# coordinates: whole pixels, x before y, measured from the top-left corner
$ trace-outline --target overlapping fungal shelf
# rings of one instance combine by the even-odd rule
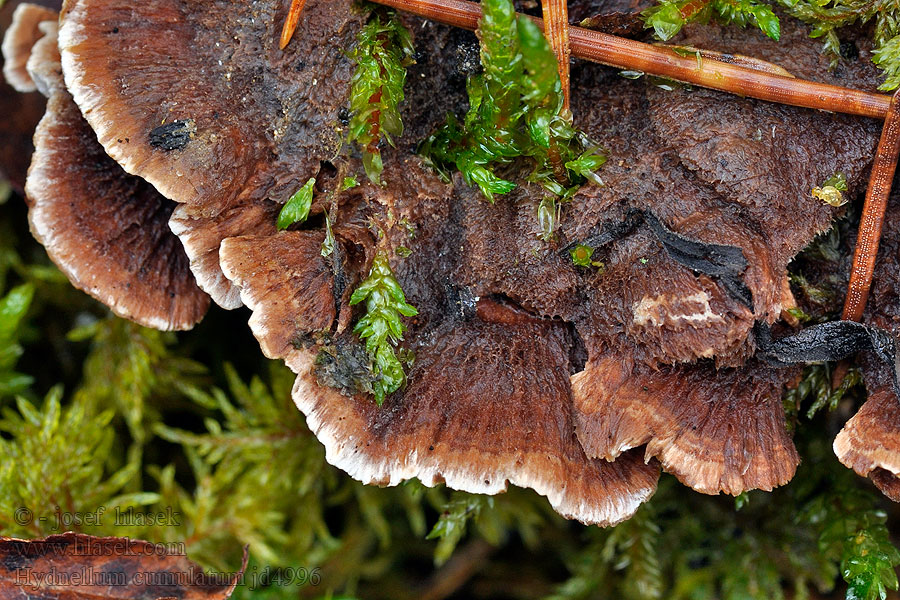
[[[556,240],[540,241],[535,214],[543,192],[513,171],[519,187],[492,205],[459,178],[443,183],[411,149],[451,113],[465,110],[465,59],[477,42],[472,34],[409,17],[419,61],[409,72],[403,115],[406,131],[395,148],[384,148],[384,187],[365,182],[360,159],[341,145],[352,66],[345,56],[365,18],[346,0],[308,0],[290,45],[279,47],[288,3],[153,0],[125,6],[110,0],[67,0],[58,37],[64,83],[53,83],[28,188],[35,233],[71,279],[122,315],[162,329],[189,326],[205,311],[205,292],[225,308],[250,307],[250,325],[266,356],[284,360],[297,374],[293,399],[326,449],[328,460],[363,482],[390,486],[410,478],[478,493],[499,493],[511,484],[538,490],[562,515],[607,526],[627,518],[654,492],[660,467],[700,492],[735,494],[782,485],[792,478],[799,458],[785,426],[781,395],[797,378],[799,367],[775,367],[760,356],[760,326],[780,337],[794,331],[784,312],[796,305],[787,277],[787,264],[843,212],[812,197],[809,191],[837,171],[845,174],[852,195],[864,188],[879,132],[876,121],[679,88],[662,90],[647,79],[626,80],[609,68],[577,62],[571,71],[571,106],[577,125],[609,149],[601,186],[586,186],[563,208]],[[359,310],[348,303],[353,289],[364,279],[377,250],[386,251],[408,300],[418,308],[402,345],[416,354],[405,387],[379,406],[352,385],[365,360],[351,326]],[[780,45],[749,31],[689,27],[680,43],[754,56],[780,65],[796,76],[872,91],[877,86],[877,69],[864,59],[830,72],[817,42],[785,22]],[[900,439],[888,416],[899,410],[888,368],[864,362],[872,398],[839,436],[835,448],[842,460],[897,498]],[[867,321],[897,334],[896,227],[888,226]],[[279,206],[312,176],[317,180],[310,220],[288,231],[275,230]],[[566,249],[589,240],[600,268],[576,267]],[[335,253],[323,257],[324,210],[333,224]],[[78,208],[102,189],[103,211]],[[355,174],[361,185],[336,193],[345,174]],[[53,203],[63,186],[74,194],[73,204]],[[144,314],[127,301],[157,310]],[[57,156],[64,139],[70,156]]]

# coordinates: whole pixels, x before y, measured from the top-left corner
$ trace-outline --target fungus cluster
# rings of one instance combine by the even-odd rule
[[[227,309],[245,305],[253,312],[249,323],[266,356],[284,360],[297,375],[293,398],[327,451],[327,460],[363,482],[390,486],[410,478],[478,493],[501,493],[509,483],[535,489],[565,516],[606,526],[627,518],[654,493],[660,467],[704,494],[770,490],[791,480],[799,459],[785,424],[782,394],[799,376],[783,341],[797,326],[788,311],[797,305],[786,273],[789,262],[846,209],[822,203],[809,192],[840,171],[851,196],[863,189],[878,138],[878,125],[868,120],[620,77],[609,68],[578,62],[572,70],[570,103],[576,126],[609,149],[601,185],[585,184],[560,213],[555,238],[543,241],[535,215],[545,194],[524,169],[509,168],[517,189],[489,204],[459,176],[443,182],[410,147],[466,108],[463,57],[475,36],[406,16],[417,51],[401,107],[405,131],[395,148],[382,147],[381,185],[367,181],[362,157],[344,144],[353,65],[347,54],[368,17],[348,0],[308,0],[289,45],[279,41],[290,3],[151,0],[125,5],[107,0],[67,0],[60,15],[22,3],[3,45],[6,78],[19,89],[38,89],[48,97],[26,186],[31,229],[72,282],[124,317],[161,329],[187,329],[202,318],[210,300]],[[376,405],[364,345],[353,330],[363,308],[350,300],[379,255],[387,260],[415,314],[409,318],[397,355],[412,356],[405,385]],[[841,460],[900,500],[900,412],[892,368],[866,354],[863,364],[871,399],[838,436],[835,448]],[[785,24],[779,46],[755,32],[687,27],[678,43],[777,62],[792,75],[874,92],[878,71],[862,59],[834,71],[802,29]],[[900,335],[899,226],[889,218],[865,323]],[[283,232],[275,225],[282,205],[312,178],[316,180],[308,218]],[[590,248],[588,267],[572,263],[571,248]],[[616,24],[622,16],[571,15]]]

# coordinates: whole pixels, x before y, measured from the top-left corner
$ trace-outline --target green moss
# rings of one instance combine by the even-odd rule
[[[32,377],[13,371],[17,361],[24,351],[19,341],[22,323],[31,304],[34,293],[34,287],[29,284],[23,284],[9,291],[7,295],[0,299],[0,399],[20,393],[28,388],[33,381]]]
[[[687,23],[707,23],[713,18],[724,24],[732,24],[743,27],[750,25],[756,26],[766,35],[776,41],[780,39],[780,23],[771,6],[765,3],[754,0],[661,0],[658,4],[643,12],[646,28],[652,28],[657,36],[664,41],[673,38]]]
[[[351,306],[366,301],[366,313],[357,323],[353,330],[365,341],[367,351],[371,358],[371,369],[373,376],[372,388],[377,404],[381,405],[386,397],[400,388],[405,383],[405,373],[403,367],[394,350],[394,346],[403,339],[402,334],[406,330],[401,317],[410,317],[419,314],[415,308],[406,302],[403,291],[393,274],[385,254],[380,252],[375,258],[368,276],[353,293],[350,300]]]
[[[402,135],[403,129],[399,106],[403,100],[407,66],[411,65],[414,51],[409,33],[400,22],[393,11],[379,9],[374,11],[370,20],[360,32],[356,46],[349,54],[356,66],[351,82],[350,103],[351,116],[347,138],[348,142],[355,143],[361,148],[365,170],[370,180],[379,184],[383,167],[379,145],[383,140],[393,145],[393,139]]]
[[[442,176],[448,178],[451,171],[458,170],[469,184],[477,185],[485,197],[493,202],[496,195],[507,194],[515,188],[515,184],[497,174],[501,169],[519,159],[529,159],[533,166],[529,179],[540,184],[554,196],[569,199],[586,181],[601,182],[595,171],[606,161],[598,146],[573,127],[571,115],[562,110],[563,98],[555,57],[541,31],[527,18],[517,18],[511,0],[487,0],[482,3],[483,16],[479,24],[483,73],[469,78],[467,86],[470,107],[463,121],[449,114],[446,125],[422,143],[419,151]]]
[[[823,39],[823,51],[831,57],[831,68],[836,67],[841,59],[841,43],[838,32],[844,26],[874,22],[872,61],[884,71],[885,80],[878,88],[882,90],[893,90],[900,86],[900,8],[894,3],[875,0],[780,0],[766,3],[756,0],[659,0],[658,4],[643,12],[646,26],[652,29],[661,40],[669,40],[687,23],[704,23],[713,18],[724,24],[734,24],[739,26],[756,25],[770,38],[778,40],[780,36],[780,24],[772,5],[778,6],[789,15],[802,21],[810,26],[810,37]]]

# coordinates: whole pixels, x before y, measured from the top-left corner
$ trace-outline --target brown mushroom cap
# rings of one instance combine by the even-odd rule
[[[859,410],[845,425],[836,437],[833,446],[835,453],[843,464],[862,476],[869,476],[893,501],[900,501],[900,496],[897,481],[900,474],[900,403],[891,385],[883,385],[873,388],[869,388],[868,399]]]
[[[739,248],[747,265],[730,280],[685,263],[645,223],[605,243],[596,258],[606,263],[606,272],[576,268],[558,246],[537,241],[534,213],[542,192],[524,185],[493,207],[479,201],[477,192],[461,185],[436,192],[405,149],[385,159],[405,162],[406,175],[384,173],[388,186],[357,206],[388,233],[381,244],[391,250],[410,242],[414,255],[393,265],[407,295],[420,310],[405,343],[419,355],[405,388],[379,409],[363,394],[348,396],[318,383],[350,377],[363,364],[358,341],[335,324],[348,318],[336,270],[317,253],[320,232],[272,233],[273,210],[335,154],[340,109],[346,98],[349,65],[342,57],[362,19],[341,2],[309,2],[299,33],[285,54],[276,48],[285,3],[236,3],[222,14],[207,0],[186,4],[157,0],[123,10],[107,0],[69,0],[61,36],[67,84],[109,154],[184,206],[175,222],[203,286],[222,304],[236,304],[215,259],[255,313],[250,323],[268,356],[281,357],[299,374],[294,398],[334,462],[364,482],[393,483],[412,476],[474,491],[500,491],[509,481],[545,492],[560,511],[586,521],[608,523],[622,518],[652,492],[652,469],[624,450],[642,444],[686,483],[708,493],[768,489],[791,478],[798,458],[784,427],[780,393],[791,373],[748,361],[754,350],[753,322],[774,322],[792,302],[785,265],[838,214],[810,196],[809,191],[840,169],[855,190],[876,142],[876,126],[858,119],[735,99],[712,92],[659,92],[644,82],[626,82],[600,67],[586,66],[574,75],[573,111],[586,131],[611,149],[603,189],[586,188],[562,214],[560,244],[579,242],[624,219],[632,209],[651,215],[674,234],[701,244]],[[446,112],[450,101],[413,76],[405,116],[419,134]],[[819,47],[794,29],[790,70],[799,76],[822,75]],[[376,241],[342,239],[350,281],[362,277]],[[850,70],[853,85],[877,80],[871,64]],[[417,230],[414,242],[402,241],[395,224],[404,218]],[[325,346],[339,359],[340,377],[323,369]],[[583,343],[589,362],[570,389],[569,376],[582,367],[577,348]],[[760,38],[751,32],[732,32],[731,42]],[[735,293],[735,282],[747,288],[749,300]],[[612,465],[588,456],[619,457]],[[684,104],[698,119],[677,113]],[[128,52],[142,39],[143,53]]]
[[[35,152],[26,185],[26,192],[32,233],[45,247],[50,257],[76,286],[107,305],[118,315],[157,329],[189,329],[204,316],[210,299],[198,288],[188,267],[188,260],[179,241],[168,228],[168,220],[175,205],[143,180],[126,174],[105,152],[63,85],[54,36],[56,28],[50,28],[46,42],[35,50],[29,63],[34,68],[33,75],[51,91],[46,113],[35,134]]]
[[[364,15],[351,9],[351,0],[322,0],[309,2],[293,42],[283,51],[278,48],[278,34],[288,6],[281,1],[231,3],[226,10],[210,0],[181,3],[170,0],[152,0],[127,7],[107,0],[71,0],[67,2],[59,38],[67,86],[107,152],[128,172],[146,179],[167,197],[191,207],[179,213],[175,229],[183,240],[198,281],[217,303],[234,308],[236,293],[221,274],[214,254],[225,237],[259,231],[272,222],[266,204],[282,204],[319,170],[321,162],[334,156],[341,146],[340,110],[346,103],[352,65],[343,52],[352,46]],[[230,229],[238,210],[244,231]],[[249,213],[259,217],[257,224],[247,222]]]
[[[38,90],[28,71],[26,65],[33,47],[38,40],[44,36],[45,32],[40,29],[40,24],[46,21],[57,22],[59,13],[36,4],[22,3],[15,8],[10,26],[6,29],[2,43],[3,65],[3,73],[6,80],[14,89],[20,92],[32,92]]]
[[[435,331],[435,345],[419,350],[406,391],[377,407],[368,396],[349,398],[315,382],[313,358],[309,352],[299,356],[289,365],[300,374],[294,387],[294,400],[307,417],[308,424],[327,448],[326,458],[362,482],[393,485],[415,476],[428,486],[443,482],[455,489],[492,494],[504,491],[508,483],[530,488],[547,497],[554,508],[563,515],[587,523],[610,525],[628,518],[655,491],[658,467],[643,462],[639,453],[627,453],[612,463],[587,458],[574,434],[566,361],[568,350],[560,327],[543,323],[493,323],[477,320]]]
[[[54,92],[54,87],[65,87],[62,79],[57,40],[58,40],[58,20],[40,22],[38,28],[45,35],[35,42],[27,61],[26,68],[37,90],[48,99]]]
[[[264,306],[266,310],[254,311],[250,321],[251,328],[257,335],[264,353],[269,359],[286,358],[294,352],[303,334],[319,331],[328,331],[336,317],[332,269],[321,255],[321,248],[325,235],[319,232],[300,232],[292,231],[270,236],[243,236],[226,239],[221,247],[222,264],[225,274],[240,288],[243,302],[250,308]]]
[[[232,309],[241,306],[240,291],[226,279],[221,270],[219,252],[222,240],[235,236],[254,235],[274,235],[276,231],[276,221],[281,205],[266,201],[237,204],[210,216],[205,216],[202,210],[192,205],[182,204],[176,207],[169,221],[169,227],[182,243],[190,262],[190,268],[202,290],[216,290],[216,302],[225,309]]]
[[[259,256],[240,264],[240,255],[263,247],[262,239],[227,241],[226,274],[244,289],[246,303],[254,309],[253,326],[268,355],[282,355],[299,371],[297,402],[318,426],[330,456],[365,480],[403,478],[426,467],[389,461],[394,449],[378,445],[383,462],[373,467],[366,450],[341,442],[346,434],[375,445],[371,431],[387,430],[397,439],[406,439],[398,422],[415,421],[439,400],[419,393],[445,372],[468,365],[467,385],[441,380],[447,389],[460,390],[461,402],[476,413],[463,392],[483,375],[502,388],[503,376],[482,374],[449,344],[474,347],[477,334],[489,339],[498,334],[481,321],[447,324],[447,309],[432,308],[442,280],[466,287],[472,297],[504,296],[519,304],[532,316],[555,317],[574,323],[589,353],[587,368],[573,377],[572,421],[586,456],[610,460],[633,455],[631,449],[646,444],[645,457],[659,457],[663,467],[700,492],[737,494],[750,489],[772,489],[793,477],[799,458],[785,426],[781,394],[796,372],[747,361],[755,349],[751,332],[756,320],[774,322],[793,302],[786,276],[786,263],[832,221],[837,212],[811,197],[809,191],[837,170],[845,171],[852,186],[860,184],[877,132],[863,121],[750,102],[699,92],[687,97],[709,122],[739,123],[739,128],[711,130],[677,127],[659,106],[669,101],[664,94],[584,69],[575,95],[576,113],[585,117],[587,132],[609,144],[612,156],[603,171],[604,188],[585,188],[562,215],[563,243],[582,240],[625,221],[630,208],[651,212],[670,230],[695,242],[740,248],[748,264],[740,278],[753,296],[749,307],[718,278],[680,263],[645,223],[598,249],[594,259],[605,262],[602,270],[576,268],[560,247],[538,241],[534,213],[539,195],[525,185],[492,206],[481,201],[476,190],[458,184],[447,207],[424,200],[421,192],[392,180],[379,202],[428,231],[430,218],[458,233],[421,237],[418,228],[411,258],[398,264],[404,288],[422,310],[415,331],[407,337],[418,354],[407,391],[396,397],[380,421],[376,409],[314,386],[309,370],[314,368],[293,324],[304,306],[324,306],[328,297],[323,288],[320,302],[311,302],[302,277],[253,274],[252,264],[269,264]],[[726,152],[772,121],[795,122],[809,139],[762,136],[744,160]],[[732,167],[697,162],[693,147],[716,142]],[[808,146],[822,154],[813,166],[789,175],[784,163],[802,157]],[[436,258],[429,272],[406,266],[421,252],[433,258],[451,250],[454,256],[449,267]],[[485,354],[512,361],[503,351],[510,340],[489,347]],[[838,149],[833,142],[849,127],[855,139]],[[420,456],[419,442],[406,441],[402,449]],[[528,339],[524,324],[505,324]],[[802,52],[816,56],[819,51],[806,42]],[[700,359],[715,359],[716,363],[693,364]]]

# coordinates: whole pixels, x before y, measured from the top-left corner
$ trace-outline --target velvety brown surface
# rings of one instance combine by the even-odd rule
[[[161,329],[189,329],[206,313],[210,298],[198,288],[190,271],[184,249],[168,227],[168,221],[175,204],[160,195],[147,181],[126,174],[103,150],[69,94],[62,87],[57,54],[55,65],[44,65],[48,76],[56,75],[46,113],[35,134],[36,150],[29,173],[26,190],[32,232],[45,247],[50,257],[75,285],[107,305],[117,314],[145,325]]]
[[[751,489],[770,490],[791,480],[800,459],[787,432],[781,399],[785,382],[798,371],[789,369],[776,370],[753,360],[740,369],[715,369],[711,364],[654,370],[636,364],[626,356],[611,353],[595,362],[589,362],[584,371],[572,377],[578,436],[588,455],[612,460],[623,451],[646,444],[646,456],[658,458],[665,469],[696,490],[707,493],[723,492],[736,495]]]
[[[396,483],[411,476],[473,491],[500,491],[509,482],[536,488],[565,514],[590,522],[611,523],[628,516],[653,490],[654,468],[640,463],[638,446],[695,489],[710,493],[772,488],[789,480],[799,459],[785,430],[780,394],[795,372],[754,362],[753,322],[775,322],[794,302],[786,278],[786,263],[842,212],[811,197],[810,191],[837,171],[845,172],[852,193],[863,187],[878,134],[877,124],[861,119],[780,106],[698,90],[662,91],[650,80],[627,81],[609,69],[577,62],[573,71],[573,110],[578,124],[609,150],[601,187],[587,186],[562,209],[556,240],[539,241],[536,214],[543,192],[519,179],[520,189],[490,205],[459,178],[441,185],[410,151],[450,111],[464,110],[464,76],[472,71],[473,36],[409,18],[421,62],[410,70],[403,113],[408,132],[385,155],[384,189],[368,185],[333,196],[335,172],[363,178],[357,159],[338,154],[350,67],[340,50],[350,48],[363,17],[347,12],[347,2],[308,2],[298,33],[284,54],[275,46],[287,3],[156,0],[134,7],[114,8],[108,0],[69,0],[61,36],[66,80],[106,149],[129,170],[145,177],[183,205],[172,224],[186,243],[201,284],[226,306],[236,297],[215,264],[221,239],[225,273],[254,312],[251,325],[268,355],[284,358],[299,375],[293,396],[334,463],[365,482]],[[367,395],[348,396],[318,383],[312,334],[327,327],[349,372],[360,345],[347,326],[362,313],[344,305],[348,292],[367,272],[376,248],[386,250],[409,301],[418,308],[402,346],[417,353],[407,386],[378,409]],[[595,252],[604,269],[574,267],[564,248],[623,221],[634,210],[654,215],[666,228],[695,242],[739,247],[748,265],[739,278],[753,296],[746,305],[722,280],[679,263],[645,221]],[[790,46],[767,41],[758,31],[732,29],[714,44],[717,29],[689,31],[683,41],[779,62],[798,75],[869,89],[877,83],[876,69],[864,59],[827,74],[819,42],[786,26]],[[276,234],[270,228],[279,204],[314,174],[318,179],[310,220],[296,232]],[[332,216],[340,257],[329,265],[317,252],[324,209]],[[148,47],[141,56],[123,51],[138,42]],[[619,457],[612,465],[588,456]]]
[[[349,196],[378,194],[378,201],[392,208],[396,219],[408,218],[419,225],[414,235],[394,229],[391,244],[414,243],[419,250],[397,266],[408,297],[416,301],[421,313],[412,323],[417,354],[406,393],[394,395],[379,409],[367,395],[351,397],[317,383],[316,351],[306,335],[331,328],[336,315],[331,262],[320,257],[321,234],[291,231],[266,238],[243,237],[226,240],[221,247],[225,274],[242,288],[242,300],[255,312],[250,323],[267,356],[284,359],[299,373],[294,397],[329,452],[329,460],[367,483],[394,484],[414,476],[429,485],[444,481],[453,487],[496,494],[510,483],[531,487],[548,496],[559,512],[586,522],[608,524],[627,518],[654,490],[659,467],[642,463],[638,453],[627,454],[614,463],[588,459],[575,438],[568,378],[572,365],[572,331],[560,321],[546,321],[488,300],[472,301],[471,311],[447,309],[449,276],[456,258],[441,259],[456,230],[445,220],[450,204],[447,190],[414,160],[403,169],[392,167],[384,173],[389,185],[382,191],[367,185]],[[353,243],[346,227],[336,229],[337,243],[345,256],[351,256]],[[342,301],[341,312],[350,310]]]

